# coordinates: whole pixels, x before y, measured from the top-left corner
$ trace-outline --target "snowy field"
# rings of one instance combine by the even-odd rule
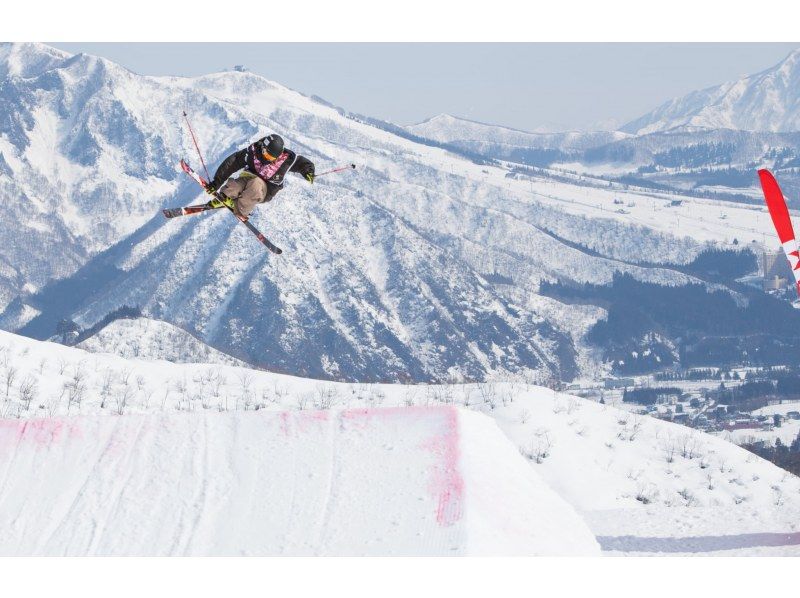
[[[521,383],[450,385],[380,385],[329,383],[228,366],[133,360],[40,342],[2,332],[0,336],[0,504],[0,545],[4,554],[587,554],[598,548],[586,536],[587,525],[605,555],[800,555],[800,479],[726,441],[684,427]]]

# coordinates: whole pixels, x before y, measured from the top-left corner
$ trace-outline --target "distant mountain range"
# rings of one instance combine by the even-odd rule
[[[621,130],[630,134],[641,135],[672,130],[684,127],[688,129],[730,129],[748,131],[766,131],[776,133],[800,132],[800,49],[796,49],[775,66],[762,72],[720,85],[688,94],[665,103],[649,113],[623,126]]]
[[[602,176],[626,183],[739,201],[760,201],[756,170],[765,166],[779,172],[792,202],[796,202],[800,186],[800,54],[799,48],[775,66],[760,73],[674,99],[612,132],[570,132],[539,134],[479,123],[448,115],[440,115],[406,129],[414,134],[474,151],[486,157],[538,167],[549,167]]]

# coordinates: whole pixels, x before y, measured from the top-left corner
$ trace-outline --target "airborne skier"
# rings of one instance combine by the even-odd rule
[[[249,220],[249,216],[256,204],[269,201],[283,188],[284,178],[287,172],[297,172],[312,184],[316,177],[356,168],[355,164],[338,167],[315,176],[315,165],[306,158],[286,149],[282,138],[275,133],[258,140],[246,148],[228,156],[218,168],[213,179],[207,181],[194,171],[184,159],[180,160],[180,168],[214,198],[205,204],[163,209],[162,213],[167,218],[198,214],[211,210],[225,207],[251,231],[262,244],[275,254],[281,254],[282,250],[268,239]],[[199,157],[205,170],[205,164],[194,132],[184,110],[183,114]],[[238,178],[229,180],[232,174],[242,171]]]
[[[239,218],[246,221],[256,204],[271,201],[283,187],[286,172],[294,172],[300,174],[310,183],[314,183],[315,171],[314,164],[308,159],[284,147],[284,140],[276,133],[258,140],[246,148],[231,154],[219,166],[213,178],[206,186],[206,191],[214,197],[207,205],[211,207],[229,206]],[[232,174],[242,171],[237,178],[231,179]]]

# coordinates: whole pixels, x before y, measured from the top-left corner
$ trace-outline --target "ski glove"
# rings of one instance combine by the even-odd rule
[[[211,181],[206,184],[205,189],[206,193],[210,195],[215,195],[218,189],[217,190],[217,185],[215,185],[213,181]]]
[[[309,163],[305,164],[301,172],[303,176],[309,183],[313,184],[315,177],[315,169],[313,163],[307,162]]]

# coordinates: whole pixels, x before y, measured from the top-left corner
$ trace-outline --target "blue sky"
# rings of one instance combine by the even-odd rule
[[[763,70],[779,62],[800,43],[540,43],[273,43],[49,43],[70,52],[85,52],[106,57],[140,74],[191,76],[228,69],[240,64],[254,72],[310,95],[315,94],[349,110],[403,124],[411,124],[442,112],[526,130],[594,128],[599,122],[623,124],[676,96]]]

